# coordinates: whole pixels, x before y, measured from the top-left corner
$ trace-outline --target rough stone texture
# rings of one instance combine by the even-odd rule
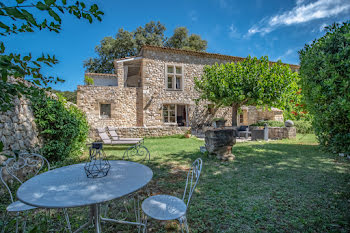
[[[255,129],[251,131],[251,138],[253,141],[258,140],[264,140],[264,130],[262,129]]]
[[[219,129],[210,129],[205,132],[205,145],[206,149],[209,153],[209,155],[213,155],[222,160],[230,160],[234,159],[234,155],[231,154],[232,147],[236,142],[236,132],[234,129],[230,128],[223,128]]]
[[[295,139],[296,137],[296,128],[294,127],[269,127],[269,139]]]
[[[30,101],[23,97],[19,100],[17,97],[12,100],[14,105],[12,109],[5,112],[0,112],[0,138],[5,147],[3,149],[4,153],[17,150],[20,151],[37,151],[42,144],[42,142],[39,137],[37,127],[34,120],[35,120],[31,107]]]
[[[185,105],[187,109],[188,121],[188,125],[193,129],[199,129],[211,125],[213,118],[224,118],[226,121],[226,125],[231,125],[232,119],[232,111],[230,107],[224,107],[217,109],[213,109],[209,108],[209,102],[205,101],[194,101],[199,98],[199,94],[195,89],[194,78],[203,76],[203,66],[218,63],[237,62],[244,58],[225,56],[200,56],[196,53],[181,53],[170,50],[161,50],[143,49],[139,59],[135,61],[115,61],[114,64],[116,73],[115,77],[119,86],[78,86],[77,97],[77,104],[79,108],[86,112],[92,131],[99,127],[109,126],[124,127],[164,127],[173,126],[175,123],[163,123],[163,104],[172,104]],[[240,124],[247,125],[255,123],[259,120],[276,120],[283,121],[282,111],[274,108],[270,111],[266,111],[258,110],[254,107],[243,107],[243,116],[244,120]],[[166,71],[167,65],[174,65],[182,68],[183,76],[183,86],[182,90],[166,90]],[[99,111],[99,107],[101,103],[111,104],[112,115],[110,119],[101,119]],[[130,71],[135,72],[129,77]],[[132,79],[133,85],[128,83]],[[168,129],[163,132],[167,135]]]
[[[287,120],[285,123],[286,128],[287,127],[291,127],[294,126],[294,122],[290,120]]]
[[[296,137],[296,128],[294,127],[269,127],[269,139],[295,139]],[[251,134],[252,140],[264,140],[264,131],[263,129],[259,129],[259,127],[253,127],[250,129],[252,133]]]
[[[116,127],[116,133],[122,138],[148,137],[152,137],[167,136],[179,134],[185,134],[188,129],[191,129],[188,127],[176,127],[164,126],[166,127],[160,126],[157,126],[153,127]],[[92,130],[90,134],[90,138],[91,138],[95,141],[101,141],[101,139],[98,134],[96,130]]]
[[[77,104],[81,110],[82,110],[86,113],[87,119],[91,127],[94,129],[101,127],[110,126],[136,126],[136,88],[125,88],[117,86],[78,86],[77,97]],[[111,118],[104,118],[100,117],[100,104],[111,104]]]

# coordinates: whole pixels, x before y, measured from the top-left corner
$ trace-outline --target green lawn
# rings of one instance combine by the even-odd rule
[[[198,157],[202,157],[204,163],[201,177],[188,212],[189,224],[191,232],[350,232],[350,162],[343,158],[321,152],[318,147],[313,135],[299,136],[296,140],[284,140],[280,141],[239,143],[233,147],[233,152],[236,156],[236,160],[229,162],[221,162],[215,159],[210,159],[199,152],[199,147],[205,143],[195,138],[188,139],[175,137],[151,139],[146,139],[145,144],[151,153],[151,161],[149,165],[154,173],[154,177],[147,187],[147,191],[140,191],[142,196],[164,193],[181,197],[185,183],[186,171],[191,163]],[[178,228],[176,223],[164,223],[150,220],[150,232],[174,232]],[[84,218],[87,212],[87,208],[77,208],[69,211],[74,228],[84,222]],[[138,232],[133,227],[108,224],[103,224],[103,232]],[[107,147],[106,151],[110,159],[121,159],[125,148]],[[112,203],[112,214],[116,212],[116,203]],[[36,217],[36,221],[44,218]],[[30,229],[34,224],[29,224]],[[91,228],[88,232],[94,232]]]

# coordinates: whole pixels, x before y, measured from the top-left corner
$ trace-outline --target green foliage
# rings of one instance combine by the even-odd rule
[[[166,41],[165,46],[168,47],[182,49],[198,51],[205,51],[207,47],[207,42],[206,40],[202,40],[200,36],[198,35],[193,34],[189,36],[188,35],[188,29],[185,27],[179,27],[174,30],[174,34]]]
[[[296,129],[297,133],[302,134],[312,134],[313,132],[313,128],[311,122],[312,121],[298,120],[296,121],[292,121],[294,122],[294,126]],[[285,127],[284,122],[267,120],[269,121],[260,121],[251,125],[252,126],[263,126],[266,124],[271,127]]]
[[[59,98],[58,100],[47,97],[44,91],[40,90],[35,93],[31,98],[32,105],[36,123],[38,127],[40,136],[42,136],[44,140],[44,145],[40,152],[51,161],[57,161],[62,160],[68,157],[72,157],[77,156],[81,153],[87,139],[89,127],[85,115],[76,106],[67,104],[64,98]]]
[[[90,76],[85,76],[84,81],[85,84],[88,85],[94,85],[94,81],[93,78],[89,77]]]
[[[3,150],[3,148],[4,146],[2,141],[0,141],[0,152],[4,151]]]
[[[100,44],[94,48],[98,56],[97,58],[90,58],[83,63],[88,72],[97,73],[113,73],[114,68],[113,64],[113,60],[124,57],[137,55],[140,51],[143,45],[163,46],[175,48],[199,51],[205,51],[207,46],[207,41],[201,39],[201,36],[193,34],[188,37],[188,29],[184,27],[180,27],[176,28],[172,37],[167,40],[164,35],[166,29],[164,25],[159,22],[149,21],[144,27],[140,26],[135,31],[127,31],[122,28],[119,29],[115,37],[106,37],[101,40]]]
[[[59,95],[63,97],[68,101],[75,104],[77,103],[77,92],[76,90],[72,92],[73,91],[63,91],[55,90],[51,90],[51,92],[56,93],[54,94]]]
[[[245,104],[249,105],[266,106],[275,107],[284,109],[288,102],[298,90],[298,73],[292,72],[289,66],[281,63],[281,61],[271,64],[266,56],[259,59],[248,56],[244,61],[235,63],[217,64],[210,66],[205,66],[202,78],[195,78],[195,88],[201,93],[200,98],[208,100],[218,105],[233,106],[233,111],[236,115],[239,107]],[[237,125],[237,117],[233,114],[232,119],[233,125]]]
[[[312,123],[311,121],[303,120],[299,120],[297,121],[293,121],[296,128],[297,133],[304,134],[313,134],[314,132],[313,128]]]
[[[15,34],[33,32],[36,30],[47,30],[59,33],[61,29],[61,25],[62,21],[60,15],[67,13],[71,14],[80,19],[85,19],[92,23],[94,17],[101,22],[101,16],[103,12],[99,11],[98,7],[95,3],[88,8],[83,1],[76,1],[75,4],[69,5],[66,0],[58,1],[59,0],[31,1],[29,3],[23,0],[17,0],[15,5],[6,5],[7,2],[0,1],[0,36],[9,36]],[[0,95],[0,111],[5,111],[10,109],[12,105],[10,100],[15,96],[19,96],[26,93],[27,88],[23,84],[15,83],[9,83],[8,77],[11,76],[17,79],[25,78],[34,84],[45,86],[49,83],[63,82],[61,78],[50,76],[46,77],[40,72],[43,66],[51,66],[57,64],[58,60],[53,56],[47,55],[43,55],[37,58],[33,58],[31,54],[24,55],[8,52],[4,43],[0,41],[0,85],[2,88]],[[37,17],[37,14],[33,14],[38,10],[42,12],[43,17]]]
[[[324,36],[314,41],[311,45],[307,45],[299,52],[301,64],[300,73],[302,81],[302,87],[308,109],[313,118],[313,126],[316,134],[321,146],[328,151],[338,153],[350,154],[350,57],[350,23],[346,22],[341,25],[335,24],[325,28],[328,30]]]
[[[286,126],[284,124],[284,122],[276,121],[269,120],[267,121],[260,121],[251,125],[252,126],[265,126],[265,124],[266,124],[271,127],[282,127]]]

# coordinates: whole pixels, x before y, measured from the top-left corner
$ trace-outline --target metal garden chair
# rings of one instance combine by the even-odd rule
[[[111,219],[107,217],[108,212],[110,205],[106,203],[102,206],[103,212],[102,210],[103,216],[101,214],[101,220],[106,221],[118,223],[124,223],[133,225],[137,225],[140,232],[142,223],[141,220],[141,216],[140,199],[139,195],[135,192],[123,197],[116,201],[123,204],[122,208],[124,208],[126,212],[130,213],[134,211],[136,221],[134,222],[125,221],[125,219],[119,220]],[[128,148],[123,155],[122,159],[125,160],[137,162],[141,163],[150,161],[150,153],[146,147],[142,145],[139,145]],[[131,211],[128,207],[128,203],[129,205],[131,201]]]
[[[16,213],[16,233],[18,232],[19,226],[19,219],[20,213],[24,213],[24,219],[22,229],[23,232],[25,232],[26,224],[26,219],[29,211],[38,208],[33,206],[28,205],[16,199],[14,194],[15,190],[11,190],[10,187],[15,186],[15,182],[21,184],[30,178],[36,175],[41,171],[47,166],[47,170],[50,170],[50,165],[47,159],[41,155],[33,153],[22,153],[17,156],[15,156],[6,160],[3,167],[1,167],[0,172],[0,178],[3,184],[6,188],[10,196],[11,204],[7,206],[6,211],[6,215],[10,213]],[[3,173],[7,174],[12,177],[12,185],[9,186],[3,177]],[[63,210],[68,226],[70,226],[69,222],[69,218],[67,213],[65,209]]]
[[[189,231],[186,215],[191,198],[194,191],[198,182],[201,173],[202,167],[202,160],[198,157],[193,163],[187,175],[186,185],[182,199],[173,196],[167,195],[160,195],[152,196],[143,201],[142,205],[142,209],[144,214],[143,219],[144,229],[143,227],[143,232],[147,232],[147,216],[159,220],[178,220],[180,224],[181,230],[182,232],[186,231],[188,233]]]

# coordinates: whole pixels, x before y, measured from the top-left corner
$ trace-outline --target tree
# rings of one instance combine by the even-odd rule
[[[202,78],[195,78],[195,85],[196,89],[200,94],[200,99],[208,100],[219,106],[232,106],[232,125],[237,127],[237,112],[240,107],[245,104],[249,105],[266,106],[283,108],[287,103],[291,96],[295,94],[298,89],[297,81],[299,76],[296,72],[292,72],[289,66],[281,63],[281,61],[274,63],[269,62],[267,57],[263,57],[259,59],[248,56],[243,62],[220,64],[222,65],[215,64],[211,66],[205,66]]]
[[[336,24],[326,27],[326,34],[322,37],[316,40],[310,45],[306,45],[299,53],[301,66],[300,71],[302,89],[305,97],[308,110],[313,117],[312,122],[315,132],[321,147],[327,151],[332,152],[350,154],[350,59],[350,20],[342,25]]]
[[[193,34],[188,37],[188,29],[184,27],[179,27],[175,29],[173,36],[166,40],[164,33],[166,29],[164,25],[159,22],[151,21],[143,27],[139,27],[135,30],[131,32],[124,30],[123,28],[119,29],[115,37],[106,37],[101,40],[100,45],[95,47],[95,51],[98,55],[97,58],[90,58],[83,63],[87,70],[87,72],[96,73],[113,73],[114,71],[113,60],[124,57],[137,55],[140,51],[143,45],[163,46],[168,47],[199,51],[205,51],[207,46],[207,41],[201,39],[201,36]]]
[[[168,39],[165,44],[166,48],[167,47],[190,50],[199,51],[205,51],[207,47],[207,42],[206,40],[202,40],[200,36],[195,34],[193,34],[190,36],[188,36],[188,29],[185,27],[179,27],[174,30],[174,32],[173,36]]]
[[[89,7],[82,1],[76,1],[73,5],[67,4],[67,0],[55,0],[31,1],[28,3],[24,0],[16,0],[16,4],[8,5],[1,1],[0,4],[0,36],[9,36],[14,34],[34,32],[36,30],[47,30],[59,33],[61,29],[61,25],[62,21],[60,15],[67,13],[71,14],[79,19],[83,18],[92,23],[94,18],[100,21],[103,14],[95,3]],[[0,41],[0,85],[3,89],[0,93],[0,111],[5,111],[10,109],[12,105],[11,101],[14,96],[21,96],[21,94],[25,94],[28,89],[21,80],[24,78],[33,84],[44,87],[49,83],[64,82],[61,78],[51,76],[47,77],[41,73],[42,66],[51,66],[59,62],[54,55],[43,55],[37,58],[33,58],[31,54],[24,55],[7,52],[5,44]],[[38,17],[37,11],[44,13]],[[8,80],[11,75],[15,80]]]
[[[57,95],[63,96],[66,100],[72,103],[76,104],[77,102],[77,90],[71,91],[63,91],[57,90],[53,90],[51,91]]]

